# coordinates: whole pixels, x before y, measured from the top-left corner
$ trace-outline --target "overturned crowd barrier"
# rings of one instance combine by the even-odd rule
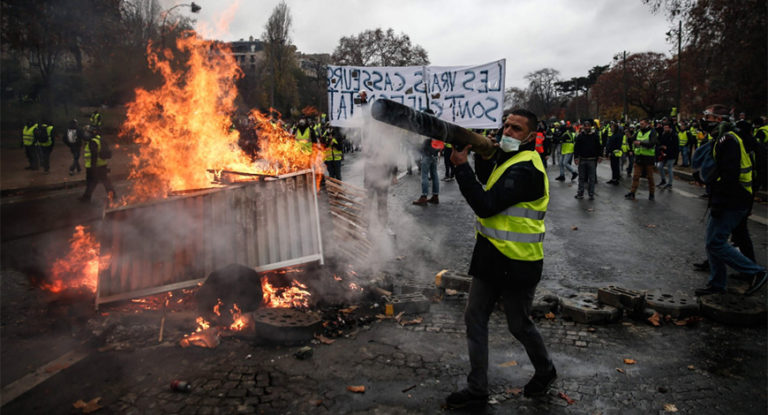
[[[307,170],[274,178],[266,177],[223,187],[192,191],[165,199],[106,210],[101,227],[101,258],[111,258],[108,264],[101,264],[96,295],[96,305],[154,294],[192,286],[202,282],[209,273],[231,263],[239,263],[259,271],[263,271],[316,261],[323,263],[323,252],[320,230],[317,195],[313,171]]]

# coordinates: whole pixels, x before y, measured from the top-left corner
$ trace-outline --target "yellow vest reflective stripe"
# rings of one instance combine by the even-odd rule
[[[679,144],[680,146],[684,146],[687,145],[688,141],[688,136],[686,131],[680,131],[679,133],[678,131]]]
[[[563,135],[563,141],[561,147],[561,154],[568,154],[573,153],[574,149],[574,133],[570,131],[566,131]]]
[[[98,157],[101,149],[101,137],[97,135],[90,140],[97,144],[97,166],[107,166],[107,161]],[[84,151],[84,155],[85,165],[86,168],[92,168],[92,159],[90,147],[89,143],[86,143]]]
[[[90,124],[93,126],[101,126],[101,123],[102,117],[100,113],[94,113],[96,114],[92,114],[90,118]]]
[[[23,145],[28,146],[30,146],[34,144],[34,131],[38,126],[37,122],[31,126],[29,127],[23,127],[23,134],[22,132],[23,140]]]
[[[734,132],[725,133],[730,135],[736,139],[740,148],[740,169],[739,182],[751,195],[753,193],[752,188],[752,161],[746,151],[741,138]],[[713,157],[716,157],[716,145],[713,149]],[[719,182],[722,179],[718,178]]]
[[[646,148],[638,145],[635,149],[635,154],[643,156],[655,156],[655,148]],[[636,140],[642,142],[649,142],[652,131],[650,128],[648,131],[644,133],[641,131],[637,132]]]
[[[622,139],[621,150],[624,152],[629,152],[629,148],[628,139],[626,135],[624,135]]]
[[[532,162],[535,168],[545,176],[545,195],[534,201],[518,203],[493,216],[486,218],[476,218],[475,231],[487,238],[502,254],[511,259],[526,261],[534,261],[543,259],[543,242],[545,235],[545,229],[544,218],[549,200],[549,187],[545,171],[540,156],[534,151],[521,151],[499,166],[495,167],[490,176],[484,190],[489,191],[506,170],[515,164],[523,162]]]

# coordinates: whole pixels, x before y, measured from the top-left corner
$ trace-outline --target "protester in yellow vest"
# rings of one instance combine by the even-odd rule
[[[84,162],[86,170],[86,189],[84,194],[78,199],[83,202],[90,202],[94,190],[99,183],[103,184],[110,200],[116,200],[116,195],[115,190],[108,176],[109,171],[107,167],[108,163],[107,159],[103,158],[106,154],[102,150],[105,145],[97,129],[91,129],[85,133],[86,140],[84,148]]]
[[[445,402],[450,409],[486,404],[488,399],[488,320],[497,302],[502,302],[509,330],[524,347],[535,370],[534,376],[525,386],[523,392],[526,397],[545,394],[556,378],[556,371],[539,332],[530,317],[532,300],[542,273],[543,261],[544,218],[549,200],[549,188],[547,176],[541,159],[534,150],[537,116],[526,110],[514,110],[505,118],[503,135],[496,151],[489,160],[476,159],[477,178],[466,160],[470,145],[462,149],[455,148],[450,161],[456,166],[456,177],[462,194],[477,216],[475,245],[469,270],[472,280],[465,313],[470,369],[466,388],[449,395]]]
[[[37,148],[37,155],[41,166],[46,174],[50,173],[50,156],[52,152],[54,141],[54,127],[52,123],[48,122],[42,122],[35,131],[35,145]]]
[[[325,131],[321,139],[324,149],[324,160],[328,172],[328,176],[341,181],[341,163],[343,155],[340,144],[336,137],[338,136],[338,129],[328,127]]]
[[[635,157],[634,170],[630,192],[625,195],[625,198],[629,200],[635,200],[635,193],[639,185],[640,176],[644,172],[648,182],[649,196],[649,200],[655,200],[654,164],[655,162],[655,149],[658,144],[658,135],[655,129],[651,128],[648,118],[640,120],[640,128],[636,136],[633,144]]]
[[[751,210],[753,202],[752,177],[752,162],[746,151],[742,140],[725,120],[729,115],[729,109],[722,105],[711,105],[704,110],[705,119],[701,126],[716,139],[712,154],[717,167],[717,180],[711,184],[705,245],[710,265],[710,276],[706,287],[696,290],[695,295],[700,296],[726,293],[728,277],[726,265],[735,271],[749,276],[750,284],[744,294],[750,295],[758,291],[766,282],[768,276],[765,268],[757,264],[729,243],[729,238],[736,228],[745,221]]]
[[[308,125],[306,118],[301,118],[296,129],[295,136],[298,143],[302,151],[306,153],[311,153],[313,144],[317,142],[317,137],[313,128]]]
[[[25,170],[37,170],[39,162],[37,148],[35,145],[35,131],[38,127],[38,123],[34,122],[31,120],[27,120],[22,130],[22,144],[25,151],[25,154],[28,160],[29,166],[25,167]]]
[[[560,175],[554,180],[565,181],[565,168],[571,173],[571,181],[575,180],[578,176],[577,170],[571,164],[573,157],[574,144],[576,135],[575,134],[572,127],[569,125],[561,137]]]

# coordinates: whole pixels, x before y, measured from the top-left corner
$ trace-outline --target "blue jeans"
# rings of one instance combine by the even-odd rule
[[[588,195],[593,196],[595,192],[596,174],[596,167],[597,163],[596,159],[589,160],[579,159],[579,163],[578,167],[579,175],[577,195],[583,195],[585,182],[587,185]]]
[[[680,147],[680,151],[682,156],[682,166],[686,167],[690,166],[690,147],[687,145]]]
[[[673,182],[673,167],[675,160],[671,159],[663,161],[660,168],[660,172],[661,180],[666,182],[671,186]],[[669,177],[668,181],[665,177],[665,170],[667,170]]]
[[[421,173],[421,185],[422,195],[426,196],[429,195],[429,181],[432,180],[432,194],[435,195],[439,194],[439,182],[437,170],[437,158],[435,157],[423,155],[421,161],[420,167]]]
[[[564,170],[567,168],[572,174],[577,172],[576,171],[576,170],[571,164],[573,157],[573,153],[570,153],[566,154],[561,154],[560,159],[560,176],[564,176]]]
[[[748,209],[726,209],[718,211],[714,216],[710,210],[707,220],[706,235],[706,248],[710,269],[709,285],[716,288],[725,289],[727,284],[726,264],[737,272],[750,275],[766,270],[746,257],[727,241],[733,231],[747,215]]]

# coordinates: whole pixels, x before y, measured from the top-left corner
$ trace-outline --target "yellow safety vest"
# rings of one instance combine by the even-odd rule
[[[310,133],[310,128],[306,128],[303,133],[297,129],[296,134],[296,139],[299,143],[302,151],[309,153],[312,151],[312,145]]]
[[[628,143],[628,139],[626,135],[627,134],[624,134],[622,140],[621,149],[624,153],[628,153],[630,149],[630,147]]]
[[[90,118],[90,124],[93,126],[97,127],[101,126],[102,122],[102,118],[101,114],[97,112],[97,113],[91,115]]]
[[[107,165],[107,161],[103,159],[99,156],[101,148],[101,137],[98,135],[90,139],[97,144],[97,162],[96,166],[98,167]],[[90,147],[89,143],[86,143],[84,151],[85,167],[90,169],[92,166],[92,159]]]
[[[51,134],[53,129],[53,125],[49,126],[45,124],[44,124],[40,127],[45,128],[46,138],[47,136],[47,141],[43,142],[39,142],[35,143],[37,145],[41,147],[48,147],[52,146],[53,142],[53,140]]]
[[[538,171],[545,175],[545,194],[540,198],[534,201],[518,203],[493,216],[486,218],[476,218],[475,231],[487,238],[502,254],[511,259],[526,261],[535,261],[543,259],[543,242],[545,234],[544,218],[549,200],[549,187],[545,171],[540,156],[534,151],[526,150],[516,154],[499,166],[495,167],[491,174],[485,187],[485,191],[489,191],[506,170],[514,164],[531,161]]]
[[[564,139],[561,146],[561,154],[569,154],[573,153],[574,149],[574,133],[570,131],[566,131],[563,135]]]
[[[751,195],[753,193],[752,188],[752,161],[746,151],[741,138],[735,132],[728,132],[727,134],[735,138],[739,144],[740,150],[740,169],[739,182]],[[712,155],[716,158],[716,150],[717,146],[714,146]],[[721,180],[718,176],[717,182]]]
[[[655,148],[646,148],[638,145],[635,149],[635,154],[642,156],[649,156],[653,157],[655,154]],[[638,131],[636,136],[636,140],[642,142],[649,142],[652,131],[650,128],[647,132],[643,133],[642,131]]]
[[[679,133],[678,131],[679,144],[680,146],[684,146],[687,145],[688,141],[688,136],[687,131],[680,131]]]
[[[23,145],[25,146],[29,146],[34,145],[34,131],[38,126],[37,122],[31,126],[29,127],[23,127],[23,134],[22,132],[23,140]]]
[[[757,129],[754,135],[754,136],[757,140],[758,133],[762,130],[764,134],[763,136],[763,140],[759,143],[764,144],[768,143],[768,125],[763,125]]]
[[[324,150],[324,154],[325,156],[324,161],[337,161],[342,160],[342,152],[332,146],[339,144],[336,138],[332,138],[331,142]]]

